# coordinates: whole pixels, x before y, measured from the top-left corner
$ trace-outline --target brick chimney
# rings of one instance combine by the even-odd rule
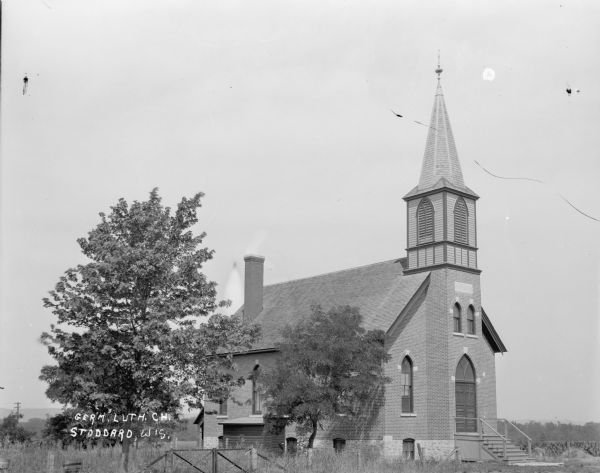
[[[264,268],[264,257],[255,255],[247,255],[244,257],[245,265],[244,292],[243,322],[252,322],[257,315],[263,310],[263,290]]]

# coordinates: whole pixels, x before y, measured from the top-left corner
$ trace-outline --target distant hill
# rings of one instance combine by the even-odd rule
[[[51,407],[47,408],[23,408],[19,411],[24,415],[21,421],[26,421],[33,418],[37,418],[46,419],[46,416],[52,416],[62,411],[62,408],[54,408]],[[14,409],[0,408],[0,419],[6,417],[14,411]]]

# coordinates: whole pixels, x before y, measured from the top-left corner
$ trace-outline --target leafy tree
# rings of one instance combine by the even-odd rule
[[[277,345],[280,355],[273,369],[262,374],[262,382],[267,400],[268,418],[275,428],[295,423],[310,433],[308,448],[312,448],[319,426],[341,414],[356,418],[368,401],[380,395],[384,383],[389,381],[383,374],[384,364],[389,358],[384,346],[384,333],[379,330],[367,331],[360,326],[362,318],[358,309],[347,306],[339,306],[325,312],[318,306],[314,306],[310,317],[282,330],[282,341]]]
[[[21,413],[18,417],[16,413],[12,413],[3,419],[0,425],[0,439],[2,442],[7,441],[12,443],[17,442],[24,442],[30,439],[34,434],[34,433],[27,431],[23,426],[19,425],[18,420],[24,416]]]
[[[28,431],[33,433],[34,437],[40,438],[46,422],[45,419],[39,418],[31,418],[26,421],[22,422],[23,428]]]
[[[242,325],[240,321],[214,313],[229,302],[216,302],[216,284],[207,280],[201,270],[204,263],[213,258],[213,251],[200,246],[206,233],[194,236],[191,229],[197,222],[197,210],[201,205],[201,192],[190,199],[183,198],[174,212],[162,205],[157,189],[153,189],[147,201],[128,203],[121,198],[108,215],[100,213],[100,223],[78,242],[88,262],[67,270],[43,304],[57,317],[58,325],[52,325],[50,333],[43,333],[41,339],[58,364],[43,367],[40,379],[48,383],[47,395],[50,399],[90,412],[111,412],[119,414],[163,412],[176,416],[183,402],[192,407],[199,407],[203,395],[226,391],[244,381],[232,376],[233,358],[223,354],[249,348],[258,335],[257,328]],[[124,470],[128,465],[129,440],[122,441]]]

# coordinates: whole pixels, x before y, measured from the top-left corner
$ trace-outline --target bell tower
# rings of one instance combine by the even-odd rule
[[[437,85],[419,182],[404,198],[407,203],[407,247],[408,265],[405,272],[409,273],[445,267],[451,267],[476,273],[480,273],[477,262],[476,202],[479,196],[465,185],[441,86],[441,69],[438,58],[438,65],[435,71],[437,75]]]

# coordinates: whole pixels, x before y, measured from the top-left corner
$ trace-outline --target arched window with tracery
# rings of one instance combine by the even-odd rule
[[[259,365],[256,365],[253,370],[251,377],[252,381],[252,414],[257,415],[262,414],[261,399],[260,391],[259,387],[258,380],[260,373],[260,369]]]
[[[456,333],[461,333],[462,331],[461,316],[461,307],[459,303],[458,302],[454,304],[453,309],[453,331]]]
[[[432,203],[428,198],[423,198],[420,202],[417,208],[417,236],[418,244],[432,242],[434,238],[434,211]]]
[[[474,308],[471,304],[468,308],[467,313],[467,333],[470,334],[475,334],[476,331],[475,326],[475,312]]]
[[[475,370],[471,361],[467,355],[463,355],[459,361],[456,369],[455,380],[456,418],[456,432],[477,432],[477,426],[476,383]]]
[[[413,413],[413,365],[411,360],[407,355],[403,360],[401,366],[401,413]]]
[[[454,208],[454,241],[458,243],[468,244],[468,210],[464,200],[461,196],[456,202]]]

